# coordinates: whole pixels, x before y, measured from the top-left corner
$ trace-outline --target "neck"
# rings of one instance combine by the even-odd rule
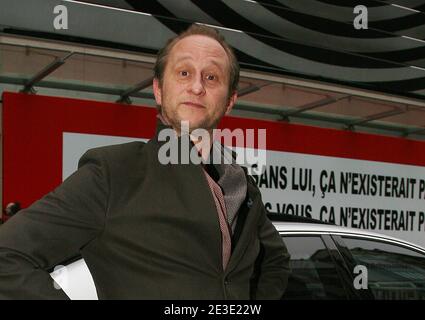
[[[157,118],[161,121],[163,125],[171,127],[175,131],[177,136],[180,136],[185,133],[189,134],[190,139],[194,145],[197,149],[198,153],[202,156],[203,160],[207,160],[209,156],[211,149],[213,141],[213,129],[209,129],[199,128],[204,130],[199,130],[195,131],[196,134],[193,133],[194,129],[190,131],[188,125],[184,126],[181,123],[181,127],[176,128],[167,118],[167,117],[160,113],[158,113]]]

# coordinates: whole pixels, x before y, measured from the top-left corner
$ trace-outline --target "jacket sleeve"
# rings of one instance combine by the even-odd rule
[[[260,217],[259,230],[260,252],[257,265],[257,283],[254,298],[259,300],[274,299],[281,299],[286,288],[290,271],[289,264],[290,255],[281,237],[270,220],[267,218],[265,209],[262,205],[262,216]]]
[[[107,208],[109,187],[107,164],[102,159],[100,152],[94,149],[88,152],[79,160],[79,169],[54,190],[27,208],[20,211],[0,227],[0,299],[64,299],[68,298],[62,290],[55,289],[53,280],[49,274],[55,266],[80,254],[80,250],[101,233],[104,227],[105,217]]]

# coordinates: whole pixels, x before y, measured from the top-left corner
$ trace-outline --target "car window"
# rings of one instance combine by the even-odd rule
[[[288,287],[282,299],[318,300],[329,299],[346,299],[345,291],[338,275],[338,273],[331,257],[320,236],[284,236],[283,239],[291,256],[290,263],[291,273],[288,282]]]
[[[367,285],[370,290],[376,299],[383,300],[390,300],[425,299],[425,255],[419,252],[401,246],[380,241],[368,240],[356,238],[343,237],[343,241],[350,250],[356,264],[364,266],[367,273]]]

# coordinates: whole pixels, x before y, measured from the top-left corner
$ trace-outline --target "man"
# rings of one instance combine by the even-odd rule
[[[159,108],[158,135],[145,144],[136,142],[89,150],[79,161],[79,169],[52,192],[11,218],[0,230],[0,298],[67,298],[62,290],[55,290],[48,271],[81,253],[90,270],[100,299],[277,299],[281,297],[286,286],[288,270],[288,253],[276,230],[267,218],[258,188],[237,164],[161,164],[159,153],[165,142],[158,138],[159,131],[173,127],[179,144],[197,129],[206,129],[210,134],[224,114],[229,113],[235,102],[239,68],[231,49],[214,29],[194,25],[169,43],[159,54],[155,68],[154,93]],[[196,145],[201,155],[205,155],[205,146],[199,148],[199,141],[192,138],[191,146]],[[181,131],[181,121],[189,122],[189,130]]]

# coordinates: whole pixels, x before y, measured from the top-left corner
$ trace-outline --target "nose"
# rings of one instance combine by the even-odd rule
[[[203,81],[202,76],[201,74],[198,74],[194,77],[193,77],[191,82],[189,86],[189,89],[193,94],[198,95],[202,95],[205,93],[205,89]]]

